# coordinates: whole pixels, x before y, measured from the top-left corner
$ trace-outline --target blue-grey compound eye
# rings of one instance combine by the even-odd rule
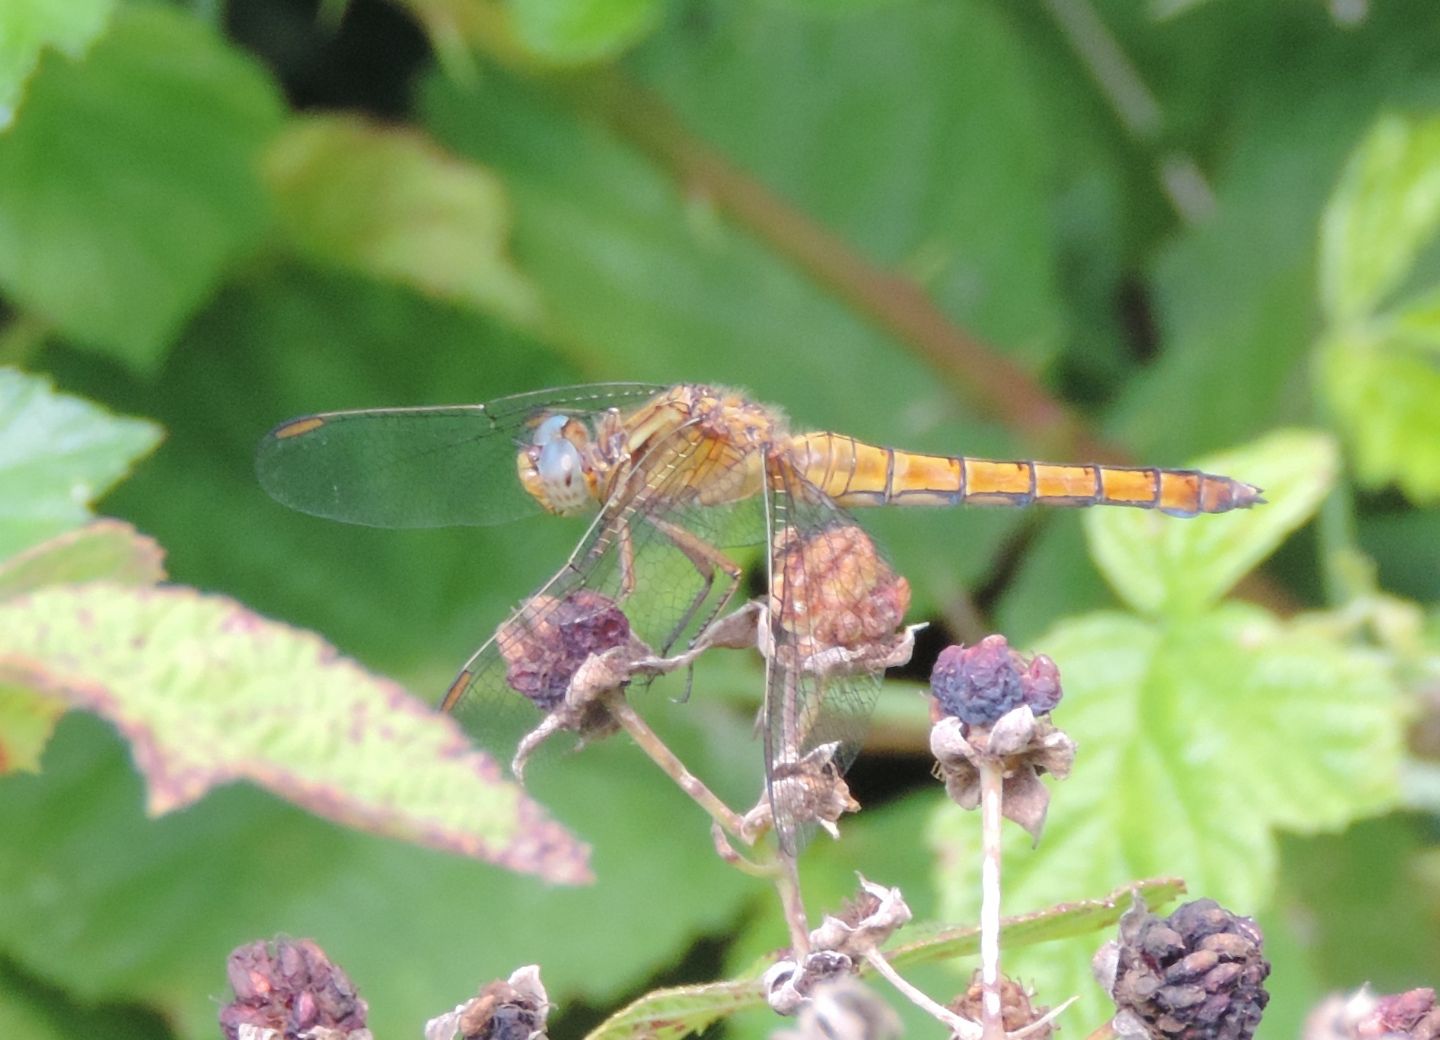
[[[552,415],[540,423],[534,430],[531,443],[536,446],[544,447],[555,441],[569,420],[567,416],[561,415]]]
[[[575,478],[581,467],[580,453],[574,444],[565,438],[552,435],[543,442],[538,439],[546,424],[537,429],[537,443],[543,444],[536,467],[538,475],[547,487],[554,490],[571,488]]]

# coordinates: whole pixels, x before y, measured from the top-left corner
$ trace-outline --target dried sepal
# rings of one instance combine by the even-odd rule
[[[857,961],[871,950],[877,950],[897,930],[911,920],[912,914],[899,889],[876,884],[860,876],[859,881],[861,888],[856,898],[838,915],[826,915],[819,926],[809,934],[812,949],[828,949],[844,953]]]
[[[970,726],[953,715],[940,719],[931,730],[931,749],[950,798],[967,811],[978,807],[981,793],[980,766],[998,769],[1002,776],[1002,814],[1021,826],[1038,841],[1047,814],[1050,793],[1040,778],[1047,773],[1063,780],[1071,770],[1076,750],[1075,743],[1046,716],[1036,716],[1028,705],[1022,704],[997,720],[993,727]]]
[[[793,1027],[771,1033],[771,1040],[898,1040],[903,1034],[903,1024],[893,1008],[868,987],[853,977],[843,976],[820,984],[799,1009]]]
[[[777,810],[787,819],[799,825],[817,824],[834,838],[839,836],[837,821],[844,813],[857,811],[861,806],[851,795],[836,758],[841,746],[836,741],[817,746],[798,760],[778,762],[772,767],[768,793],[742,818],[742,836],[752,842],[773,827]]]
[[[855,962],[843,953],[823,949],[811,951],[800,960],[786,959],[777,962],[768,969],[762,978],[762,990],[769,1005],[776,1013],[787,1016],[796,1014],[820,987],[833,980],[854,974],[856,967]]]
[[[424,1032],[425,1040],[544,1040],[548,1013],[550,1005],[536,964],[517,969],[507,980],[496,980],[482,987],[477,995],[454,1009],[427,1022]]]

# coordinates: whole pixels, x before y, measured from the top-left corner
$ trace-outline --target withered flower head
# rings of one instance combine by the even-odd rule
[[[1005,1032],[1009,1034],[1031,1025],[1046,1015],[1050,1008],[1032,1004],[1033,992],[1007,976],[1002,975],[1000,981],[1002,1013],[1001,1018]],[[982,1020],[983,989],[980,970],[976,969],[967,990],[948,1005],[949,1009],[972,1022]],[[1030,1040],[1045,1040],[1054,1033],[1053,1024],[1048,1024],[1027,1035]]]
[[[866,651],[872,646],[888,649],[909,607],[910,593],[908,582],[893,571],[864,530],[852,524],[838,524],[812,531],[785,530],[774,547],[770,609],[782,627],[791,634],[800,653],[808,657],[835,648]]]
[[[833,837],[840,836],[836,824],[842,814],[859,810],[860,805],[851,795],[836,758],[840,746],[838,742],[829,742],[818,746],[796,761],[781,761],[773,767],[768,791],[743,819],[743,832],[752,840],[772,828],[777,814],[799,826],[817,824]]]
[[[1366,986],[1357,991],[1349,995],[1335,995],[1321,1002],[1307,1018],[1302,1034],[1303,1040],[1436,1040],[1440,1035],[1440,1007],[1436,1006],[1433,988],[1417,988],[1397,994],[1376,996]]]
[[[237,1040],[243,1029],[248,1035],[290,1040],[302,1036],[323,1040],[370,1040],[370,1032],[365,1026],[368,1007],[342,969],[331,963],[318,945],[311,940],[276,939],[273,943],[258,941],[235,949],[227,960],[227,974],[236,998],[220,1010],[219,1021],[226,1040]]]
[[[931,746],[949,797],[964,809],[975,809],[981,801],[981,768],[1000,770],[1002,781],[1002,815],[1022,826],[1038,841],[1047,814],[1050,793],[1039,778],[1047,773],[1061,780],[1069,775],[1076,749],[1074,742],[1051,722],[1048,712],[1060,701],[1060,677],[1052,661],[1042,655],[1028,661],[1010,649],[1002,636],[989,636],[973,648],[951,647],[942,652],[931,679],[934,696],[932,717],[939,716],[931,731]]]
[[[819,988],[837,979],[852,975],[856,969],[855,962],[843,953],[829,950],[815,950],[805,956],[801,962],[788,959],[779,961],[768,969],[762,979],[761,985],[767,1001],[773,1010],[782,1015],[793,1015],[806,1003]]]
[[[549,713],[563,702],[573,677],[591,656],[630,643],[631,631],[628,618],[613,599],[595,591],[582,589],[560,598],[543,595],[532,597],[521,610],[502,625],[496,639],[507,665],[506,682],[542,710]]]
[[[1263,935],[1252,919],[1232,914],[1208,898],[1183,904],[1165,919],[1148,912],[1139,898],[1119,923],[1119,940],[1108,943],[1097,953],[1093,966],[1097,977],[1115,1001],[1118,1010],[1112,1024],[1119,1036],[1160,1040],[1250,1040],[1269,998],[1262,984],[1271,968],[1262,955]]]

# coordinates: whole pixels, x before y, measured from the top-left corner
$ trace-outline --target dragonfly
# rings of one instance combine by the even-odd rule
[[[794,852],[824,814],[803,778],[819,774],[841,777],[860,746],[884,669],[907,658],[908,585],[849,511],[857,507],[986,505],[1129,506],[1185,518],[1246,508],[1263,501],[1259,488],[1224,476],[1183,469],[989,460],[917,453],[873,445],[837,432],[792,432],[782,412],[734,390],[699,384],[606,383],[522,393],[482,404],[341,411],[299,417],[274,428],[258,445],[258,480],[273,499],[303,512],[349,523],[392,528],[498,524],[537,514],[594,514],[586,532],[563,566],[504,620],[464,666],[441,702],[481,744],[503,755],[565,703],[593,655],[637,646],[661,655],[701,639],[735,598],[744,576],[733,549],[764,544],[769,586],[754,634],[767,663],[759,727],[763,736],[768,816],[783,850]]]

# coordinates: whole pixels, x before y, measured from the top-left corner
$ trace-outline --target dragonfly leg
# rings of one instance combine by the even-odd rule
[[[627,599],[634,591],[636,583],[634,541],[628,526],[621,526],[618,533],[619,543],[621,586],[620,593],[620,599]]]
[[[667,654],[686,629],[695,621],[700,609],[713,590],[717,570],[725,575],[724,592],[700,625],[701,631],[725,609],[739,585],[743,570],[720,550],[683,527],[656,517],[651,522],[694,565],[702,580],[702,587],[682,614],[663,644],[662,656]]]

